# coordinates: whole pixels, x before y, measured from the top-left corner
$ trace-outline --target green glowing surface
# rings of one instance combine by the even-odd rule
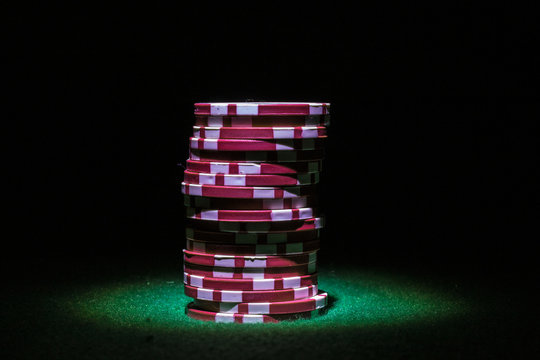
[[[399,271],[382,271],[328,266],[320,269],[319,287],[332,295],[332,303],[326,314],[313,319],[275,324],[218,324],[193,320],[184,315],[185,305],[191,300],[183,295],[180,274],[178,270],[151,268],[123,268],[114,267],[101,270],[103,274],[92,278],[74,274],[69,281],[59,282],[44,276],[42,282],[30,280],[21,291],[4,297],[2,307],[4,321],[11,330],[4,340],[13,353],[31,358],[77,359],[82,356],[89,359],[167,359],[190,358],[234,359],[325,358],[378,358],[494,358],[513,349],[512,356],[526,347],[532,341],[527,329],[532,327],[530,313],[521,296],[522,288],[514,288],[512,298],[506,285],[493,294],[479,280],[471,279],[465,281],[445,279],[429,273],[406,274]],[[520,339],[513,342],[508,339],[513,337]]]
[[[248,324],[249,332],[261,327],[278,331],[284,328],[292,329],[309,328],[330,330],[346,327],[359,327],[382,326],[403,323],[425,321],[436,321],[467,312],[467,304],[457,297],[416,284],[409,279],[350,270],[346,271],[323,273],[319,281],[319,287],[331,295],[331,304],[326,314],[311,319],[275,324]],[[67,295],[63,300],[66,310],[87,321],[121,327],[162,330],[198,328],[216,328],[215,324],[204,323],[191,319],[184,314],[184,308],[192,300],[183,294],[182,284],[175,273],[145,281],[141,279],[123,283],[102,284]],[[227,332],[232,326],[237,330],[247,325],[219,324],[219,328]]]

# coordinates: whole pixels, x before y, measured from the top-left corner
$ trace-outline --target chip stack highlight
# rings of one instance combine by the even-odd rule
[[[190,151],[182,185],[186,210],[186,248],[184,252],[184,293],[195,300],[186,307],[187,316],[206,321],[244,323],[263,323],[308,318],[327,305],[327,294],[318,290],[317,265],[317,253],[320,247],[320,230],[324,224],[318,208],[318,186],[326,138],[326,128],[329,122],[329,103],[306,103],[249,102],[245,103],[195,103],[195,124],[190,142]]]

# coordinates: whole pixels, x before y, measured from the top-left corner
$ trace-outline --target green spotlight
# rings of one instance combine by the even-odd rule
[[[320,288],[331,293],[330,305],[324,315],[307,320],[282,323],[270,326],[278,332],[280,328],[301,329],[315,328],[331,331],[335,329],[381,327],[402,324],[425,322],[434,322],[465,313],[468,307],[465,301],[447,293],[420,284],[411,278],[352,269],[338,269],[334,271],[323,271],[324,275],[319,282]],[[137,328],[148,330],[167,330],[221,327],[230,328],[227,324],[204,323],[188,318],[184,313],[185,306],[192,300],[183,295],[182,283],[174,273],[147,280],[143,279],[106,284],[84,289],[64,297],[65,308],[69,308],[79,319],[107,326]],[[249,330],[259,325],[249,325]]]

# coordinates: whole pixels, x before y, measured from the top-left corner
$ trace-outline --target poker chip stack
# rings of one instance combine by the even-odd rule
[[[195,103],[196,122],[190,142],[190,152],[182,184],[186,214],[186,248],[184,252],[184,293],[195,300],[186,307],[187,316],[200,320],[237,323],[272,322],[309,317],[327,305],[327,294],[318,291],[317,264],[320,230],[323,225],[317,206],[317,188],[324,150],[330,103],[295,103],[250,102],[246,103]]]

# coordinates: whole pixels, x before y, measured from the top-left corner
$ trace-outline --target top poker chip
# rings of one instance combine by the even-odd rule
[[[330,103],[287,102],[233,102],[229,103],[195,103],[195,115],[240,116],[244,115],[249,116],[280,115],[324,115],[329,114]]]

